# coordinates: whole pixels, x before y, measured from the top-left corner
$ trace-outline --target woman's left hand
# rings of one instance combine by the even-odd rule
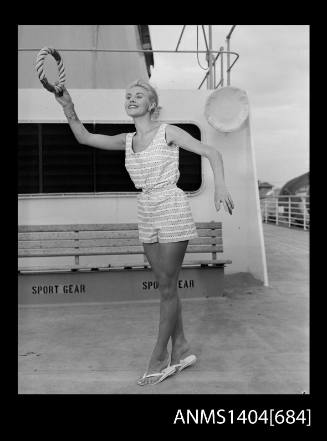
[[[215,206],[218,212],[220,209],[221,203],[223,204],[225,211],[230,213],[231,215],[234,208],[234,204],[230,194],[227,190],[227,188],[223,186],[220,187],[215,189],[214,202],[215,200]]]

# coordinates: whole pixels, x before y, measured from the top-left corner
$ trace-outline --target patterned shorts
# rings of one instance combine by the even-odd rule
[[[150,243],[158,242],[162,243],[169,242],[175,242],[187,240],[198,237],[189,202],[185,193],[175,185],[173,188],[165,189],[149,193],[143,192],[138,195],[138,217],[139,239],[141,242]]]

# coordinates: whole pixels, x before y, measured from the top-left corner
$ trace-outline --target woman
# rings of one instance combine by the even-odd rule
[[[159,124],[153,117],[158,109],[158,97],[154,88],[147,82],[138,79],[126,90],[125,105],[126,112],[133,120],[137,132],[110,136],[89,133],[79,120],[76,114],[71,97],[64,87],[62,97],[56,95],[56,99],[62,106],[70,126],[78,142],[93,147],[110,150],[125,149],[125,165],[136,187],[143,190],[138,195],[138,216],[139,238],[143,245],[145,253],[159,284],[160,298],[160,319],[157,340],[151,356],[146,373],[138,381],[138,385],[156,384],[173,374],[195,363],[196,357],[191,351],[183,330],[181,302],[177,290],[177,281],[189,239],[198,237],[187,197],[183,191],[176,186],[179,177],[178,162],[178,152],[180,147],[208,158],[214,174],[215,190],[214,200],[217,211],[222,203],[226,212],[232,214],[233,202],[224,182],[224,176],[222,156],[214,147],[202,143],[178,127],[168,124]],[[167,348],[170,337],[172,345],[170,355]]]

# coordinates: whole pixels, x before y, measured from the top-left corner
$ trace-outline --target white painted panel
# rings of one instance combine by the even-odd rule
[[[217,213],[214,204],[214,186],[213,175],[208,159],[202,158],[203,183],[200,191],[189,195],[189,199],[195,221],[223,221],[224,252],[222,258],[229,258],[234,262],[226,267],[226,273],[249,272],[267,284],[266,264],[260,214],[254,153],[251,137],[250,118],[239,131],[226,134],[220,133],[208,124],[204,116],[204,109],[206,100],[211,90],[160,90],[159,95],[162,108],[160,119],[164,122],[173,123],[194,123],[200,128],[203,141],[216,147],[223,155],[226,183],[236,206],[232,217],[222,209]],[[19,224],[31,224],[129,222],[137,222],[136,194],[89,194],[85,195],[20,197],[18,204]],[[81,120],[113,123],[122,122],[126,123],[133,121],[126,116],[123,105],[125,90],[121,89],[83,90],[73,89],[69,91],[73,98],[76,110]],[[19,120],[34,122],[41,121],[66,122],[62,110],[51,94],[44,90],[19,89]]]

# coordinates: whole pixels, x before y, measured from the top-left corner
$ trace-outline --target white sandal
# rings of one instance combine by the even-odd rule
[[[197,357],[196,356],[192,354],[181,360],[180,359],[180,363],[173,365],[170,366],[176,369],[176,373],[178,373],[180,372],[187,367],[188,367],[196,363],[197,359]]]
[[[171,375],[175,373],[175,366],[171,366],[169,364],[167,367],[160,372],[151,374],[147,374],[146,371],[144,374],[137,382],[138,385],[143,386],[149,384],[153,385],[157,384],[161,382],[165,379]],[[140,380],[142,380],[146,378],[155,377],[156,377],[159,376],[159,378],[157,381],[149,383],[140,383]]]

